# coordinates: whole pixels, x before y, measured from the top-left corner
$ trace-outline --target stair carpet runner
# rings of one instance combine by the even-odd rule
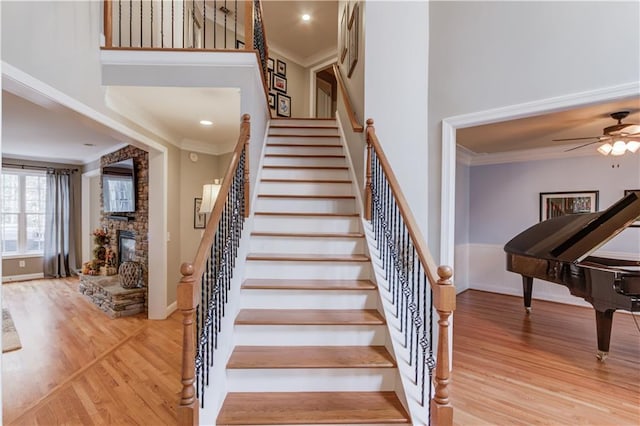
[[[374,283],[370,280],[372,272],[349,172],[335,120],[279,120],[272,120],[259,185],[245,279],[242,288],[241,309],[235,321],[236,345],[227,364],[227,395],[217,419],[219,425],[350,424],[386,424],[409,423],[409,417],[394,391],[397,373],[395,361],[385,347],[387,332],[384,318],[378,311],[378,294]]]

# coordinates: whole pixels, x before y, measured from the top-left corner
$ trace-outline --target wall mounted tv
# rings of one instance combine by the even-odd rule
[[[135,213],[136,197],[135,172],[133,159],[128,159],[122,161],[104,166],[102,170],[103,208],[105,213]]]

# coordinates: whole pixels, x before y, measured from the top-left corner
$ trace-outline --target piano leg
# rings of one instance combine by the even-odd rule
[[[523,287],[524,305],[527,313],[531,312],[532,291],[533,277],[522,276]]]
[[[612,324],[614,310],[607,310],[603,312],[596,310],[596,322],[598,346],[598,351],[597,356],[598,360],[604,362],[608,355],[609,349]]]

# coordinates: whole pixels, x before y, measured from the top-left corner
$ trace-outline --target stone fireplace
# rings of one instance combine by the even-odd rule
[[[118,266],[127,261],[136,261],[136,243],[135,234],[133,231],[123,230],[118,230],[117,232],[118,240],[117,250],[118,256]]]

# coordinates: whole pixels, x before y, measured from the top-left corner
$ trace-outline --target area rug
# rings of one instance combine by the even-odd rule
[[[2,308],[2,352],[8,352],[20,349],[22,347],[19,336],[16,329],[14,324],[10,313],[8,309]]]

